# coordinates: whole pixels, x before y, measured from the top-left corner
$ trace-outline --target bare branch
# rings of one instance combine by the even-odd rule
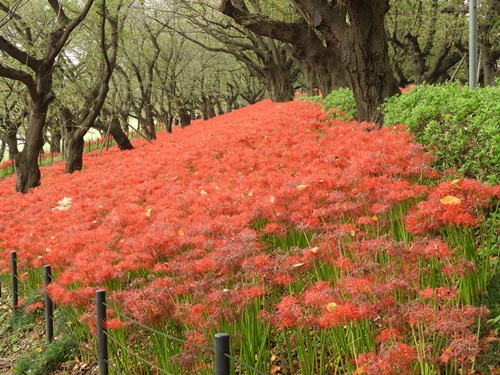
[[[94,0],[87,0],[86,4],[80,14],[68,24],[60,25],[58,29],[54,32],[56,33],[63,30],[65,31],[62,34],[51,48],[46,57],[46,60],[53,63],[60,52],[66,43],[71,33],[83,20],[85,18],[94,2]]]
[[[4,52],[8,55],[16,60],[20,63],[27,66],[34,71],[37,71],[43,61],[37,59],[23,51],[10,42],[0,35],[0,50]]]
[[[54,12],[57,16],[59,25],[64,25],[69,24],[70,20],[66,15],[63,10],[62,5],[58,0],[47,0]]]
[[[33,98],[37,97],[36,83],[30,75],[26,72],[8,67],[0,63],[0,76],[3,77],[19,81],[25,84],[28,89],[30,96]]]
[[[18,8],[23,0],[18,0],[12,7],[12,8],[7,7],[4,3],[0,3],[0,9],[4,11],[6,14],[0,21],[0,28],[4,26],[6,24],[13,18],[20,18],[15,13]]]

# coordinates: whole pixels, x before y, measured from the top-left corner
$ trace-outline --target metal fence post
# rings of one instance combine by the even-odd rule
[[[53,341],[53,302],[50,297],[48,293],[47,288],[52,280],[51,269],[51,265],[44,265],[44,275],[45,297],[45,310],[46,328],[46,332],[47,342],[50,343]]]
[[[215,375],[230,375],[230,360],[225,354],[230,354],[230,346],[229,335],[226,333],[216,333],[215,336]]]
[[[15,312],[18,308],[18,286],[17,265],[17,254],[14,250],[12,253],[11,251],[11,262],[12,284],[12,298],[13,312]]]
[[[106,317],[105,294],[105,290],[97,290],[96,293],[96,305],[97,325],[96,323],[97,331],[98,361],[98,365],[99,375],[108,375],[108,352],[107,347],[106,324]]]

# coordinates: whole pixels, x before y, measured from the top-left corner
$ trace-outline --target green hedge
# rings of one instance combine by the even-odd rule
[[[457,84],[447,84],[443,85],[421,85],[399,96],[392,97],[383,105],[384,125],[403,124],[408,125],[408,130],[414,134],[417,141],[429,147],[429,151],[437,155],[436,167],[440,169],[455,168],[467,177],[473,177],[495,184],[500,183],[500,87],[496,86],[481,88],[470,90]]]
[[[357,112],[356,105],[352,91],[348,88],[341,88],[334,91],[324,98],[317,96],[307,97],[305,96],[297,97],[298,100],[306,100],[322,104],[323,108],[330,113],[331,117],[340,119],[346,121],[351,121],[357,118]]]
[[[341,88],[334,91],[324,98],[323,103],[323,108],[331,113],[334,118],[339,118],[345,121],[351,121],[357,118],[357,110],[356,105],[352,91],[348,88]]]

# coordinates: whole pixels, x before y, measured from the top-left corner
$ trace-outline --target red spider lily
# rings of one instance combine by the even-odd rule
[[[406,222],[409,230],[416,234],[428,231],[435,231],[446,224],[450,225],[467,227],[474,226],[482,219],[481,215],[482,209],[487,208],[493,197],[500,197],[500,186],[487,186],[475,180],[461,179],[462,180],[447,181],[443,182],[431,191],[428,198],[413,208],[406,218]]]
[[[300,304],[296,298],[292,296],[288,296],[283,298],[277,306],[276,320],[278,325],[283,328],[287,327],[291,327],[299,325],[303,323],[303,314],[305,310]]]
[[[147,324],[159,325],[169,318],[193,334],[187,337],[199,343],[204,332],[241,317],[252,304],[264,302],[259,317],[282,328],[304,327],[329,331],[368,320],[380,337],[378,351],[359,358],[358,371],[388,373],[410,371],[414,358],[413,349],[403,345],[417,326],[426,338],[437,334],[456,361],[467,362],[473,351],[459,351],[462,341],[471,331],[481,312],[459,304],[454,286],[462,276],[475,273],[475,266],[436,233],[444,226],[475,226],[482,220],[481,211],[488,208],[492,197],[499,197],[499,187],[488,187],[472,180],[447,181],[433,188],[418,183],[423,176],[433,181],[437,175],[431,168],[432,159],[402,126],[374,130],[371,124],[330,120],[318,105],[300,101],[285,103],[262,102],[168,134],[160,132],[154,145],[141,140],[134,141],[134,150],[120,153],[114,147],[98,158],[97,151],[84,155],[86,169],[68,176],[62,164],[42,168],[42,185],[24,196],[13,193],[14,177],[0,181],[1,270],[9,272],[9,253],[16,250],[23,263],[36,268],[51,263],[57,280],[47,290],[58,304],[86,307],[97,289],[108,283],[122,285],[124,289],[110,291],[109,299],[133,318]],[[397,241],[392,231],[396,227],[405,232],[401,217],[393,221],[396,212],[408,212],[405,221],[413,235]],[[298,232],[305,243],[281,247],[279,242]],[[424,291],[431,273],[440,273],[439,283]],[[187,353],[178,361],[193,364],[196,358]]]
[[[396,342],[383,346],[379,353],[371,353],[359,354],[357,361],[358,367],[354,374],[378,375],[390,375],[415,374],[412,364],[417,358],[415,350],[410,346],[403,343]]]

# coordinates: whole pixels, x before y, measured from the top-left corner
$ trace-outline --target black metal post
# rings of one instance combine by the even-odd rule
[[[48,287],[52,280],[51,269],[51,265],[44,265],[44,274],[45,296],[45,310],[46,328],[46,332],[47,342],[50,343],[53,341],[53,302],[50,297],[47,291],[47,287]]]
[[[226,333],[216,333],[215,336],[215,375],[230,375],[230,359],[225,355],[230,353],[230,346],[229,335]]]
[[[106,324],[106,317],[105,294],[105,290],[97,290],[96,293],[96,305],[97,325],[96,323],[97,331],[98,361],[98,367],[99,375],[108,375],[108,352],[107,347]]]
[[[18,308],[18,286],[17,265],[17,254],[14,250],[12,253],[11,251],[11,262],[12,284],[12,300],[13,312],[15,312]]]

